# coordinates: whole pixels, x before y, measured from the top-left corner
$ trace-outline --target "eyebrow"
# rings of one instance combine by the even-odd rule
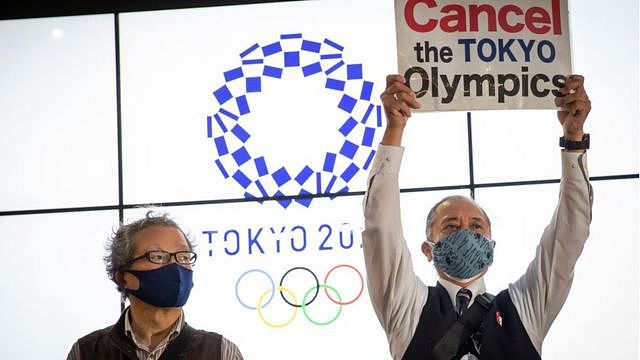
[[[155,244],[152,244],[145,249],[145,253],[147,251],[151,251],[158,250],[170,252],[170,251],[165,250],[159,246]],[[177,251],[190,251],[191,249],[186,245],[182,246],[180,246]]]
[[[441,224],[444,223],[446,223],[452,221],[458,221],[460,220],[459,217],[455,216],[448,216],[450,217],[446,217],[441,220]],[[486,222],[486,218],[485,220],[483,217],[473,216],[475,217],[471,217],[471,220],[477,221]]]

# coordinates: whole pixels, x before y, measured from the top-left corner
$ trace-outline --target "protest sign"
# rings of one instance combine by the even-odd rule
[[[554,98],[572,69],[568,16],[568,0],[543,0],[511,1],[491,0],[462,2],[451,0],[395,0],[398,63],[399,73],[404,75],[410,87],[416,94],[425,111],[500,109],[555,109]]]

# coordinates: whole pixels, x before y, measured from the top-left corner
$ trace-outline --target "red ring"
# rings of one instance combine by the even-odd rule
[[[325,276],[324,280],[324,284],[326,284],[329,276],[331,272],[338,268],[342,267],[346,267],[350,268],[356,272],[360,278],[361,282],[361,288],[357,296],[352,300],[347,302],[343,302],[333,299],[327,290],[327,288],[324,289],[325,293],[330,300],[334,303],[340,305],[348,305],[354,303],[362,295],[364,288],[364,281],[363,277],[361,273],[358,269],[351,265],[347,264],[341,264],[335,266],[329,270]]]

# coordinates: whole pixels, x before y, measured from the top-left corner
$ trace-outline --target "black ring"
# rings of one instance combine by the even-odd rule
[[[304,304],[304,306],[307,306],[311,304],[316,298],[319,292],[320,285],[317,277],[314,272],[309,269],[305,267],[293,267],[284,273],[280,281],[279,286],[282,287],[284,278],[292,271],[298,269],[305,270],[312,274],[316,282],[316,291],[313,297],[309,302]],[[287,300],[281,289],[280,288],[279,292],[283,300],[288,304],[294,307],[302,307],[302,305],[293,304]]]

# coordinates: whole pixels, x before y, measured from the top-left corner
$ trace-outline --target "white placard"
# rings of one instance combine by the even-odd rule
[[[398,62],[399,73],[404,75],[422,106],[423,111],[500,109],[555,109],[554,100],[567,75],[572,72],[567,0],[544,0],[509,2],[498,0],[461,2],[450,0],[395,0]]]

